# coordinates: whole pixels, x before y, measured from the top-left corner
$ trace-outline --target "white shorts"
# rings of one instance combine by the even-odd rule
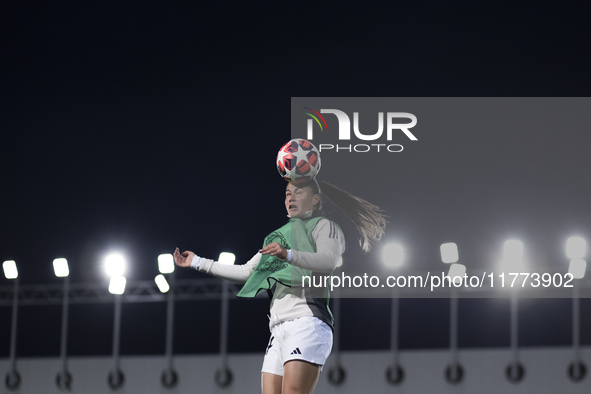
[[[287,361],[296,360],[302,360],[314,364],[321,365],[321,370],[332,349],[333,339],[333,334],[331,329],[326,323],[315,317],[311,316],[307,316],[284,322],[273,327],[268,345],[266,351],[262,368],[262,372],[266,372],[282,376],[284,375],[284,365]]]

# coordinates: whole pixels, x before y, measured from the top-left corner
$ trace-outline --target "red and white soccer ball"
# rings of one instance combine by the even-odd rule
[[[309,141],[305,139],[298,138],[288,141],[279,151],[277,157],[277,168],[281,176],[286,180],[295,184],[302,184],[312,180],[318,173],[320,169],[320,154],[316,147]]]

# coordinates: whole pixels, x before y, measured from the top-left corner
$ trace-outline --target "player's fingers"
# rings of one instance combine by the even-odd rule
[[[285,250],[281,245],[279,245],[277,250],[276,255],[278,255],[282,258],[281,256],[284,254]]]
[[[266,250],[272,249],[274,248],[278,245],[280,245],[276,242],[272,242],[274,243],[271,243],[267,245],[262,249]]]
[[[281,252],[281,247],[279,245],[275,245],[273,249],[271,255],[274,256],[275,256]]]
[[[176,264],[179,265],[183,265],[184,261],[185,263],[186,258],[181,255],[178,251],[175,251],[175,254],[174,259]]]

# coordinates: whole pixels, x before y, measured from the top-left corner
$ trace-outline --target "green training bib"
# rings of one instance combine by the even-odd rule
[[[244,297],[254,297],[262,291],[269,290],[277,282],[290,287],[298,287],[302,285],[301,280],[302,276],[310,276],[312,271],[293,266],[276,256],[267,255],[263,255],[253,272],[237,296]],[[269,234],[264,240],[263,247],[274,242],[278,242],[282,247],[296,251],[309,252],[316,252],[316,246],[312,238],[311,234],[318,222],[323,217],[315,217],[315,218],[303,220],[297,218],[291,220],[285,225]]]

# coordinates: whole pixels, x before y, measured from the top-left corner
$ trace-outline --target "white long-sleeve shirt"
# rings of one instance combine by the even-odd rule
[[[316,252],[303,252],[292,250],[288,251],[288,257],[287,262],[294,266],[309,270],[316,274],[329,275],[333,272],[346,248],[345,238],[339,227],[329,219],[321,218],[318,222],[311,234],[313,240],[316,245]],[[332,326],[332,319],[324,299],[312,297],[309,289],[302,288],[298,291],[277,282],[270,309],[270,330],[275,325],[281,322],[291,320],[305,316],[315,316]],[[213,260],[195,256],[192,266],[202,272],[224,279],[239,283],[245,283],[252,273],[262,257],[262,253],[256,253],[245,265],[225,265]]]

